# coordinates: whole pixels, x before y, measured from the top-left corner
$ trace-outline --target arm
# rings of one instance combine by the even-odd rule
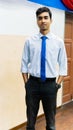
[[[67,58],[65,46],[63,42],[60,43],[60,48],[58,56],[59,70],[59,76],[57,80],[57,84],[62,84],[60,83],[64,80],[64,76],[68,75],[67,74]]]
[[[61,84],[62,80],[63,82],[64,76],[59,76],[57,80],[57,84]]]
[[[25,84],[28,80],[28,73],[22,73],[22,76]]]
[[[56,82],[56,86],[58,89],[61,88],[61,82],[63,81],[64,77],[65,76],[59,76]]]
[[[25,43],[25,45],[23,51],[21,65],[21,71],[24,82],[25,84],[27,82],[28,78],[28,65],[30,61],[29,59],[30,57],[29,48],[29,44],[27,40]]]
[[[59,70],[59,76],[57,82],[60,83],[63,81],[65,75],[66,77],[67,73],[67,58],[66,51],[65,47],[64,42],[60,42],[60,47],[58,56]]]

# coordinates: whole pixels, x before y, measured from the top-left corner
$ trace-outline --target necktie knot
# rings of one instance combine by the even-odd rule
[[[42,36],[41,38],[42,40],[46,40],[47,38],[47,36]]]

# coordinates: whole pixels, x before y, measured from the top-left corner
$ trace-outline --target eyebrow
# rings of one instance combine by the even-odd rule
[[[44,18],[46,19],[50,16],[38,16],[37,18],[40,20]]]

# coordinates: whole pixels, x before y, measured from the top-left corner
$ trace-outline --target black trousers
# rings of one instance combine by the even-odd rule
[[[51,79],[48,79],[44,82],[43,82],[38,78],[37,78],[30,76],[30,77],[25,85],[26,93],[26,100],[27,112],[26,110],[27,116],[27,125],[26,130],[35,130],[35,128],[36,118],[38,113],[40,100],[42,101],[42,104],[46,120],[46,130],[56,130],[55,127],[55,122],[56,106],[56,101],[57,91],[55,78]]]

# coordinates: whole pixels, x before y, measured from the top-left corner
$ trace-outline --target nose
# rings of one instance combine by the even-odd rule
[[[46,19],[42,18],[42,22],[45,22],[45,20]]]

